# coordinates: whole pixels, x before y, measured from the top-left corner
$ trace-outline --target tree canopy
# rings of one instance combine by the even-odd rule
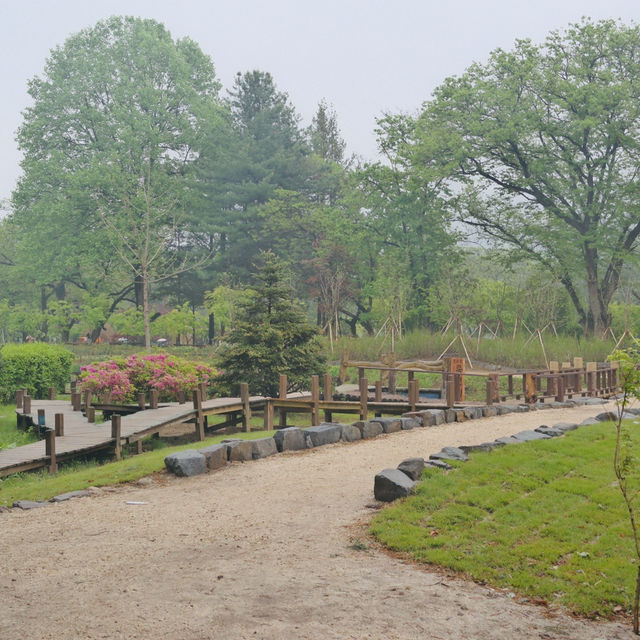
[[[610,325],[608,306],[619,284],[622,267],[637,250],[640,231],[640,184],[638,180],[640,141],[640,28],[611,21],[593,22],[585,19],[563,31],[552,32],[539,47],[528,40],[518,40],[513,51],[495,50],[486,64],[472,64],[462,76],[450,78],[436,90],[433,100],[426,103],[417,123],[412,162],[425,181],[443,179],[449,187],[450,202],[462,221],[511,250],[511,257],[532,259],[544,265],[550,275],[564,284],[586,332],[598,333]]]

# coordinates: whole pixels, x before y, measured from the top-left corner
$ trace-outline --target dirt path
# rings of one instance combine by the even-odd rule
[[[234,466],[209,475],[186,480],[159,475],[150,486],[121,488],[34,511],[0,514],[0,636],[3,640],[50,639],[266,639],[493,639],[573,638],[581,640],[632,638],[628,625],[582,621],[539,607],[515,603],[508,595],[394,560],[380,552],[351,549],[356,525],[372,516],[374,473],[409,456],[426,456],[446,445],[478,443],[548,422],[579,421],[602,410],[598,406],[505,416],[398,433],[350,445],[341,444]],[[126,501],[143,501],[144,505],[129,505]]]

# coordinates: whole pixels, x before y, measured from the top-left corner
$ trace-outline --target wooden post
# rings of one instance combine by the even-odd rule
[[[272,400],[268,399],[265,403],[263,419],[263,423],[264,429],[268,431],[273,430],[274,426],[274,409]]]
[[[558,373],[556,388],[557,390],[556,401],[560,402],[564,402],[565,398],[565,380],[564,376],[560,373]]]
[[[319,417],[319,375],[312,375],[311,380],[311,398],[312,402],[311,413],[311,425],[316,426],[320,424]]]
[[[490,377],[488,377],[486,381],[486,396],[485,401],[488,406],[493,405],[493,383]]]
[[[72,392],[71,395],[71,399],[72,407],[73,411],[80,411],[81,409],[81,394],[77,392]]]
[[[94,423],[95,421],[95,408],[91,406],[88,406],[86,410],[86,417],[88,422],[90,423]]]
[[[38,428],[46,426],[45,409],[37,409]]]
[[[16,408],[19,409],[23,408],[23,399],[25,394],[24,389],[18,389],[16,393]]]
[[[368,417],[368,380],[365,378],[360,378],[359,382],[360,398],[360,420],[366,421]]]
[[[56,388],[54,387],[50,387],[49,390],[48,397],[50,401],[51,401],[55,400],[56,396]]]
[[[328,374],[324,374],[323,383],[323,395],[324,401],[332,401],[333,399],[332,382],[331,375],[327,373]],[[328,410],[324,410],[324,418],[325,422],[332,422],[332,411]]]
[[[199,385],[201,396],[203,401],[207,401],[208,387],[208,383],[206,382],[201,382]]]
[[[64,414],[60,413],[56,413],[54,417],[55,419],[55,434],[59,437],[64,436]]]
[[[138,406],[141,410],[145,410],[146,406],[146,394],[143,392],[139,392],[137,396],[137,400]]]
[[[24,395],[23,398],[23,414],[30,414],[31,412],[31,397],[28,395]]]
[[[157,409],[158,407],[158,401],[159,393],[157,389],[152,389],[150,392],[150,408],[153,409]]]
[[[117,460],[121,460],[121,454],[122,450],[121,443],[121,415],[113,414],[111,418],[111,437],[114,441],[114,454]]]
[[[343,384],[346,378],[347,368],[347,364],[349,360],[349,353],[346,349],[343,350],[341,360],[338,377],[338,383]]]
[[[513,375],[509,374],[511,375],[508,375],[508,393],[509,395],[513,395],[514,391],[513,380]]]
[[[54,429],[47,429],[45,433],[45,452],[48,459],[49,457],[49,464],[48,469],[50,474],[53,474],[57,472],[57,464],[55,446],[55,441],[56,433]]]
[[[445,360],[445,372],[451,374],[457,374],[450,377],[451,382],[454,388],[453,397],[455,402],[464,402],[465,398],[465,380],[464,376],[465,368],[465,362],[464,358],[447,357]]]
[[[77,390],[77,382],[76,380],[72,380],[71,382],[70,380],[70,394],[72,394],[76,392]]]
[[[445,374],[446,386],[446,403],[447,407],[452,408],[455,404],[456,387],[455,382],[455,377],[453,373],[447,372]]]
[[[389,369],[388,374],[388,392],[393,395],[396,393],[397,371]]]
[[[358,370],[358,378],[359,380],[366,377],[366,371],[364,367],[359,367]]]
[[[533,372],[524,374],[525,390],[525,403],[533,403],[536,401],[537,395],[536,376]]]
[[[186,402],[186,392],[183,390],[179,390],[177,393],[178,403],[181,404],[185,404]]]
[[[240,392],[241,400],[243,407],[242,414],[243,432],[250,432],[250,427],[251,411],[249,399],[249,390],[248,383],[240,383]]]
[[[596,395],[596,380],[597,362],[587,362],[585,367],[586,373],[587,395],[592,396]]]
[[[616,361],[610,361],[611,373],[611,383],[613,392],[617,392],[618,388],[618,375],[619,363]]]
[[[410,409],[412,411],[416,411],[416,406],[419,400],[419,383],[416,379],[411,379],[408,384],[408,393]]]
[[[287,396],[287,392],[288,384],[287,375],[281,373],[279,383],[279,399],[286,400]],[[279,428],[286,428],[286,409],[282,407],[279,411]]]
[[[202,404],[199,389],[194,389],[192,395],[193,401],[193,405],[196,412],[195,422],[196,426],[196,436],[197,440],[201,441],[205,439],[204,427],[204,423],[202,411]]]
[[[375,402],[380,403],[378,402],[382,402],[382,381],[378,379],[375,383]]]

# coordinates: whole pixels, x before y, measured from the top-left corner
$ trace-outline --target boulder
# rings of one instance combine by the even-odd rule
[[[561,423],[556,423],[552,425],[551,424],[551,428],[565,432],[575,430],[578,428],[578,425],[574,423],[569,423],[559,422]]]
[[[401,425],[401,430],[411,430],[418,427],[422,427],[422,421],[415,418],[407,417],[403,417],[400,419]]]
[[[516,408],[511,405],[498,405],[497,407],[498,415],[500,416],[509,414],[515,412]]]
[[[397,469],[385,469],[375,476],[374,483],[374,494],[376,499],[385,502],[390,502],[409,495],[417,484],[409,478],[406,474]]]
[[[253,450],[251,441],[247,440],[223,440],[222,444],[226,445],[227,451],[227,458],[230,462],[237,461],[241,462],[248,461],[253,459]]]
[[[349,425],[345,424],[339,424],[341,431],[341,439],[346,442],[351,442],[359,440],[363,437],[359,428],[353,424]]]
[[[618,417],[616,412],[612,411],[608,411],[599,414],[595,416],[595,420],[599,422],[608,421],[617,421]]]
[[[531,430],[525,430],[520,432],[512,435],[515,439],[520,440],[524,442],[532,441],[536,440],[549,439],[551,436]]]
[[[489,452],[494,450],[497,446],[495,442],[486,442],[481,444],[469,445],[462,445],[458,448],[467,454],[480,451],[481,452]]]
[[[586,426],[596,424],[600,423],[599,422],[596,418],[592,417],[588,418],[587,418],[581,422],[579,426]]]
[[[266,438],[257,439],[251,441],[252,453],[252,459],[261,459],[278,453],[276,443],[273,437],[268,437]]]
[[[221,468],[227,465],[228,457],[227,448],[226,444],[216,444],[197,450],[205,457],[207,468],[210,470]]]
[[[391,417],[377,417],[373,419],[372,418],[371,422],[376,422],[382,425],[384,433],[392,433],[396,432],[401,431],[402,427],[402,423],[400,419]]]
[[[316,447],[335,443],[339,441],[341,437],[341,430],[339,425],[326,423],[317,426],[313,426],[306,429],[305,432],[311,442],[311,446]]]
[[[273,437],[276,443],[279,452],[294,450],[302,450],[307,448],[307,444],[304,432],[302,429],[295,427],[289,427],[276,431]]]
[[[439,468],[443,470],[451,470],[453,467],[442,460],[436,459],[425,461],[425,467]]]
[[[72,498],[87,497],[91,495],[90,491],[86,490],[79,490],[67,492],[56,496],[50,499],[50,502],[63,502],[72,499]]]
[[[168,470],[177,476],[184,477],[189,477],[205,473],[207,470],[207,466],[205,456],[193,449],[189,449],[171,454],[165,458],[165,465]]]
[[[503,436],[505,437],[500,437],[496,439],[495,443],[499,445],[516,444],[520,444],[524,442],[523,440],[520,440],[512,436]]]
[[[411,480],[416,481],[420,480],[423,471],[425,467],[425,462],[424,458],[417,457],[413,458],[409,458],[402,461],[397,468],[408,476]]]
[[[423,421],[424,426],[437,426],[444,423],[445,419],[444,411],[440,409],[431,409],[420,412],[420,415]]]
[[[446,446],[439,452],[435,454],[431,454],[429,457],[430,460],[447,460],[464,461],[468,461],[468,457],[465,452],[461,449],[457,447]]]
[[[497,416],[498,412],[497,407],[493,405],[489,405],[484,407],[483,406],[482,411],[483,417],[493,417]]]
[[[23,510],[29,510],[43,507],[48,505],[50,502],[43,501],[20,500],[13,503],[13,506],[19,508]]]
[[[558,437],[564,435],[564,431],[546,426],[540,426],[533,431],[553,437]]]
[[[444,411],[445,421],[448,423],[452,423],[456,421],[457,417],[457,413],[455,409],[449,408],[445,410]]]
[[[465,409],[455,409],[456,420],[454,421],[459,422],[463,422],[467,420],[468,420],[468,418],[464,410]]]
[[[376,437],[380,435],[384,432],[382,425],[378,422],[366,422],[360,421],[353,424],[361,431],[361,435],[362,439],[367,439]]]

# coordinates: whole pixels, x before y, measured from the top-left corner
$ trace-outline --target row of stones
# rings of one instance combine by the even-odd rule
[[[468,420],[530,410],[529,405],[496,405],[498,406],[468,407],[461,409],[435,409],[405,414],[400,418],[375,418],[369,421],[360,421],[350,424],[325,423],[304,429],[293,427],[278,430],[272,438],[249,440],[230,439],[218,444],[196,450],[190,449],[172,454],[165,458],[165,465],[168,471],[178,476],[193,476],[224,467],[230,462],[255,460],[286,451],[298,451],[343,441],[350,442],[415,428],[434,426],[451,422],[460,422]],[[594,401],[590,399],[579,399],[579,401],[558,402],[541,405],[533,408],[569,407]],[[594,400],[599,404],[602,400]]]
[[[468,454],[478,451],[489,452],[499,447],[536,440],[540,440],[563,436],[566,432],[574,430],[579,427],[593,424],[604,421],[617,421],[618,415],[612,412],[603,412],[578,424],[570,423],[557,423],[550,426],[542,425],[534,430],[525,430],[510,436],[501,437],[493,441],[475,445],[463,445],[459,447],[445,446],[440,452],[430,455],[428,459],[417,457],[403,460],[396,469],[384,469],[374,477],[374,496],[378,501],[390,502],[402,497],[406,497],[412,493],[422,476],[424,469],[428,467],[436,467],[447,470],[452,468],[447,461],[468,461]],[[632,419],[640,415],[640,409],[634,408],[626,411],[623,415],[622,419]],[[595,401],[582,404],[596,404]]]

